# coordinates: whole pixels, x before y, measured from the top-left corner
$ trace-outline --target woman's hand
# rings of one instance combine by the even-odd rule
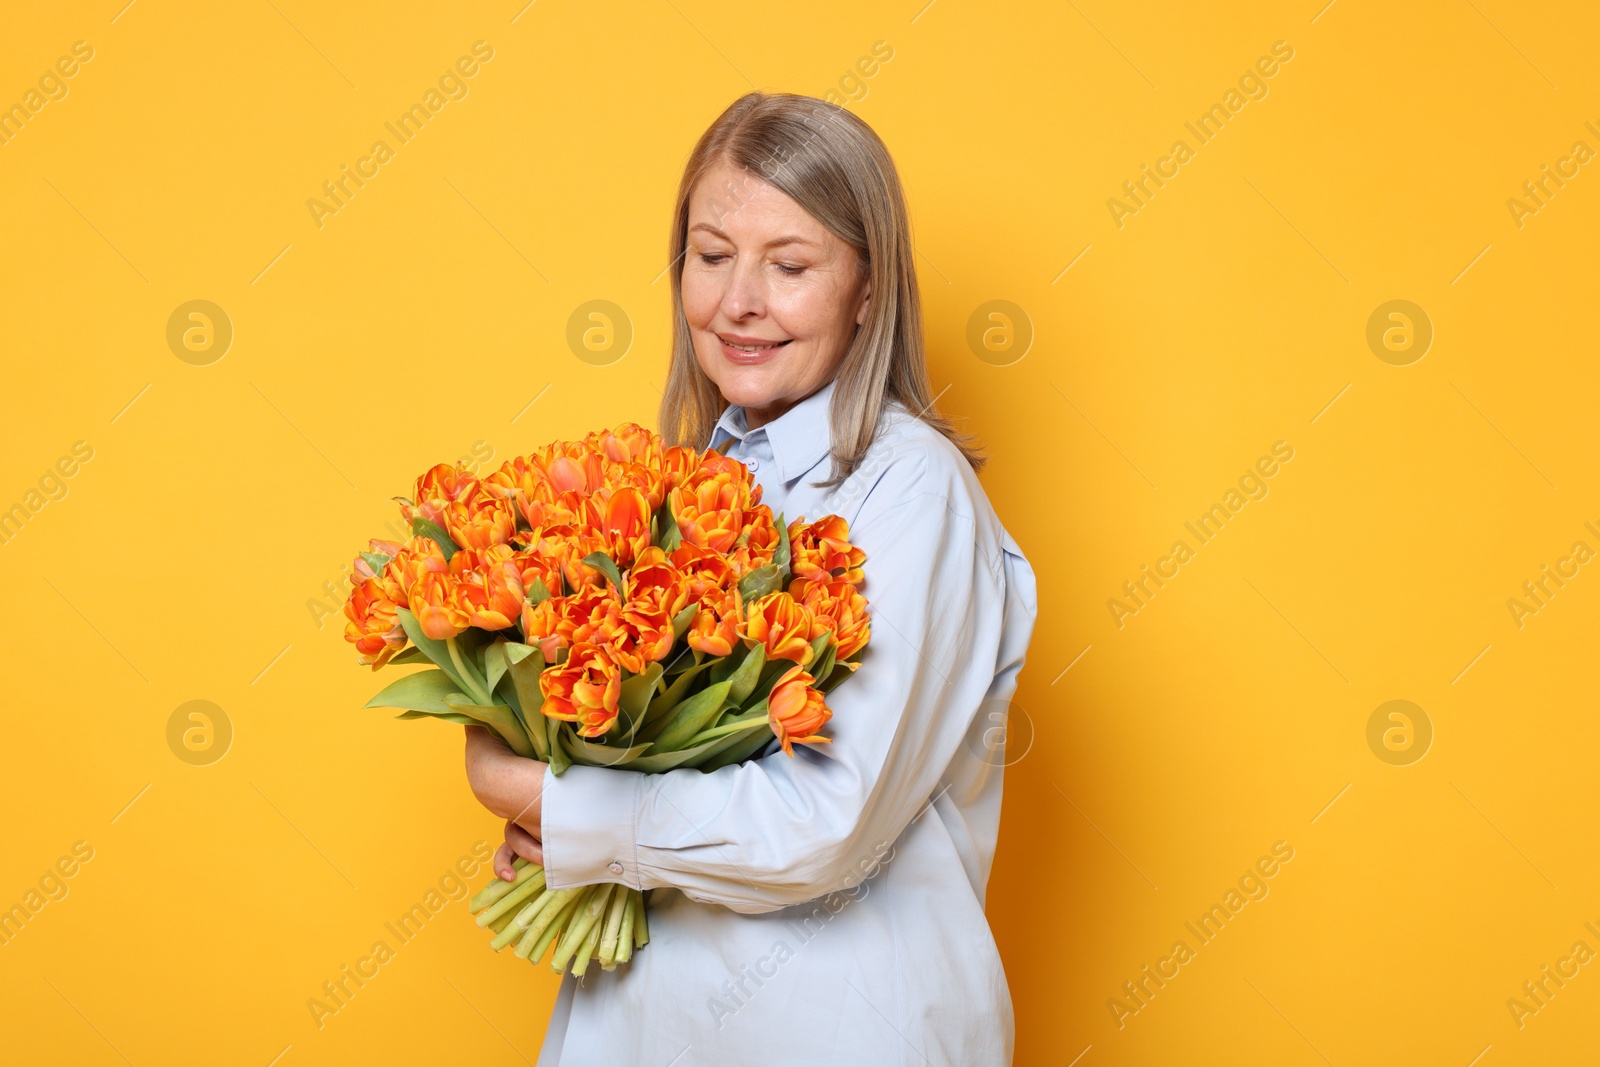
[[[508,821],[505,828],[505,841],[497,850],[493,859],[493,868],[498,876],[507,881],[513,881],[517,875],[512,863],[513,856],[520,856],[535,864],[543,865],[542,846],[540,841],[516,823]]]
[[[512,878],[511,855],[515,854],[542,864],[542,852],[538,838],[542,815],[541,793],[545,764],[539,761],[517,756],[495,732],[481,725],[466,726],[465,764],[470,786],[477,800],[492,813],[507,820],[506,842],[496,854],[493,867],[502,878]]]

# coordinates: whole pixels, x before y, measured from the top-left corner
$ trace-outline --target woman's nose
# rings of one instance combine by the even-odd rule
[[[732,321],[748,317],[759,317],[764,314],[765,306],[764,283],[760,273],[760,263],[736,262],[729,275],[728,285],[724,294],[722,310],[725,316]]]

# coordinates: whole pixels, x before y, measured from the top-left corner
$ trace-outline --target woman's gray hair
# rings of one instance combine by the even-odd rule
[[[719,162],[727,162],[749,182],[764,181],[782,191],[835,235],[856,249],[872,290],[866,315],[840,365],[830,409],[832,477],[821,485],[836,485],[856,469],[871,444],[882,414],[893,400],[949,438],[976,471],[985,463],[980,448],[934,408],[926,366],[920,302],[904,197],[893,161],[878,135],[863,121],[844,109],[810,96],[751,92],[732,103],[703,134],[687,162],[678,191],[670,241],[674,329],[671,362],[660,411],[661,434],[671,443],[704,448],[726,402],[715,384],[700,368],[682,307],[681,262],[686,255],[690,197],[700,179]],[[737,211],[746,198],[733,182],[714,193],[723,214]]]

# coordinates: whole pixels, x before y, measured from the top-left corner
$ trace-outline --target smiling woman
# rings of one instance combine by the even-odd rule
[[[476,797],[510,823],[494,869],[514,880],[513,853],[542,866],[549,891],[610,882],[649,892],[650,948],[626,967],[563,979],[540,1059],[541,1067],[698,1065],[1009,1064],[1013,1045],[1011,994],[982,908],[998,830],[1005,740],[982,711],[1009,705],[1037,616],[1034,572],[995,514],[975,474],[982,457],[932,406],[906,208],[891,157],[860,118],[812,97],[751,94],[735,102],[699,140],[682,177],[671,231],[675,332],[660,422],[668,443],[716,449],[747,466],[762,504],[787,521],[827,516],[834,542],[859,548],[865,563],[829,581],[863,581],[873,633],[850,680],[829,692],[829,743],[788,747],[775,739],[744,764],[656,773],[573,764],[558,777],[539,761],[517,756],[480,729],[468,730],[467,769]]]

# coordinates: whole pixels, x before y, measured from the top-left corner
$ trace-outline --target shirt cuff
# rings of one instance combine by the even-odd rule
[[[559,889],[602,882],[619,883],[641,889],[636,842],[637,806],[644,775],[638,772],[573,764],[559,777],[546,765],[542,788],[541,838],[547,887]]]

